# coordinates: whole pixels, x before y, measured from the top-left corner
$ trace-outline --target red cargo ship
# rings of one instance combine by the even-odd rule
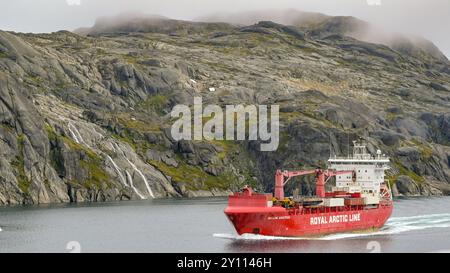
[[[302,171],[276,171],[275,180],[275,196],[268,194],[256,193],[249,187],[245,187],[242,192],[231,194],[225,213],[239,235],[247,233],[274,236],[294,237],[313,236],[346,232],[371,230],[381,228],[391,215],[393,208],[392,196],[389,184],[384,177],[385,170],[389,169],[389,159],[378,150],[375,157],[368,153],[365,145],[354,142],[353,155],[343,158],[334,157],[328,160],[329,166],[328,170],[319,169]],[[296,193],[291,197],[284,197],[284,187],[291,177],[314,174],[316,178],[316,197],[301,197]],[[336,180],[336,186],[329,192],[325,192],[325,184],[333,176]]]

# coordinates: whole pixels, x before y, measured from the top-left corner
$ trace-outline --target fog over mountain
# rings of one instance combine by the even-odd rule
[[[444,0],[432,0],[428,1],[414,0],[380,0],[381,5],[368,5],[375,1],[359,0],[281,0],[277,1],[261,0],[238,1],[234,0],[222,1],[212,0],[193,0],[189,1],[179,0],[160,1],[150,0],[44,0],[40,1],[24,0],[2,1],[2,8],[0,12],[0,29],[24,32],[50,32],[63,29],[72,30],[80,27],[92,25],[99,16],[110,16],[126,12],[139,12],[163,15],[174,19],[191,20],[202,18],[210,18],[221,13],[216,18],[226,19],[234,16],[223,17],[224,14],[237,14],[250,11],[275,11],[270,20],[282,23],[286,18],[276,18],[281,13],[277,11],[291,9],[321,13],[334,16],[354,16],[377,26],[384,30],[388,30],[394,32],[407,33],[424,37],[432,41],[448,56],[450,55],[450,38],[446,33],[446,26],[450,26],[450,1]],[[247,20],[247,25],[251,20]]]
[[[265,10],[234,13],[218,13],[197,18],[191,21],[185,20],[177,20],[163,16],[134,12],[124,13],[114,16],[99,17],[92,27],[79,28],[73,31],[79,34],[93,36],[133,32],[162,32],[170,35],[174,29],[182,30],[187,34],[196,34],[199,30],[212,24],[228,29],[235,27],[244,27],[259,22],[269,21],[290,26],[302,31],[307,35],[319,38],[325,38],[330,35],[342,35],[366,42],[385,45],[397,51],[416,56],[423,54],[445,62],[449,60],[442,51],[431,41],[419,36],[387,31],[375,25],[351,16],[331,16],[320,13],[307,12],[289,9],[287,10]]]
[[[290,9],[288,10],[271,10],[234,13],[218,13],[198,18],[195,20],[205,22],[225,22],[244,25],[248,25],[260,21],[268,20],[283,24],[296,26],[305,30],[312,28],[314,33],[325,28],[326,34],[340,34],[349,36],[362,41],[383,44],[397,50],[405,50],[414,51],[412,45],[429,53],[439,59],[445,60],[446,56],[432,42],[417,35],[393,32],[376,25],[351,16],[331,16],[320,13],[307,12]]]

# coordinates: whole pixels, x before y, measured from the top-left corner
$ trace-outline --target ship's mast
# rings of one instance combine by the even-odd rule
[[[362,141],[353,141],[353,149],[352,154],[346,157],[339,157],[335,156],[330,158],[328,161],[329,168],[337,170],[354,170],[356,174],[356,179],[346,175],[336,177],[336,188],[348,189],[355,192],[360,192],[365,195],[377,197],[381,195],[382,187],[386,184],[385,179],[385,170],[389,169],[389,158],[384,155],[380,150],[377,149],[376,156],[373,156],[368,152],[366,144]]]
[[[314,174],[316,175],[316,195],[319,197],[325,197],[325,183],[332,177],[337,175],[350,174],[355,175],[354,171],[350,171],[340,170],[341,171],[329,170],[316,169],[314,170],[292,171],[285,171],[277,170],[275,177],[275,197],[279,200],[284,200],[284,185],[293,177]],[[284,179],[287,178],[287,180]]]

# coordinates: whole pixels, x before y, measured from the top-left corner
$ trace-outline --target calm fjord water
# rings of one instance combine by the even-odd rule
[[[128,202],[67,205],[5,207],[0,208],[0,252],[68,252],[71,247],[68,243],[73,241],[78,242],[82,252],[368,252],[379,247],[381,252],[435,252],[450,251],[450,197],[396,199],[393,216],[382,230],[368,234],[338,234],[315,239],[286,239],[258,236],[237,236],[223,213],[226,203],[226,198],[201,199],[159,200]]]

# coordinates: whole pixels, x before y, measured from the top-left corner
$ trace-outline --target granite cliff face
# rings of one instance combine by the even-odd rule
[[[202,23],[143,17],[119,21],[100,21],[92,29],[83,29],[82,35],[64,31],[48,34],[25,34],[0,31],[0,205],[142,199],[167,197],[224,195],[246,184],[252,184],[262,190],[271,190],[275,168],[306,168],[324,165],[330,153],[347,154],[348,140],[364,137],[372,153],[378,148],[392,157],[391,181],[396,195],[440,195],[450,193],[450,63],[430,42],[418,46],[411,40],[399,46],[361,41],[345,32],[339,18],[315,16],[317,21],[291,26],[265,21],[246,26],[223,23]],[[280,146],[276,152],[260,152],[257,142],[203,141],[174,141],[170,134],[170,112],[175,104],[192,104],[193,96],[203,96],[203,104],[280,104]],[[291,188],[300,185],[303,194],[315,194],[311,177],[291,184]]]

